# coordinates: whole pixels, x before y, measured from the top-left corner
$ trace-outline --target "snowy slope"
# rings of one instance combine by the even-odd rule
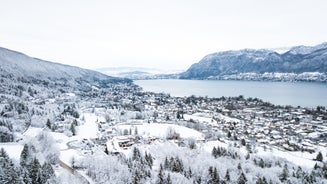
[[[251,49],[246,49],[234,51],[228,51],[213,53],[206,56],[197,63],[193,64],[188,70],[181,74],[180,78],[185,79],[205,79],[215,77],[238,75],[246,73],[253,73],[257,74],[270,73],[290,73],[301,74],[307,72],[312,72],[327,73],[327,42],[313,47],[305,46],[299,46],[291,48],[289,51],[280,53],[270,50],[261,49],[257,50]]]
[[[182,72],[183,72],[183,70],[179,70],[165,69],[149,68],[137,67],[107,67],[105,68],[101,68],[95,69],[95,70],[105,74],[107,75],[124,78],[135,79],[135,80],[142,79],[153,79],[166,78],[173,77],[178,74]]]
[[[129,80],[121,79],[112,77],[90,70],[84,69],[77,67],[60,64],[42,60],[41,59],[33,58],[21,53],[4,48],[0,48],[0,70],[2,75],[10,75],[16,78],[18,77],[31,78],[42,80],[48,79],[49,80],[63,80],[67,82],[71,85],[84,82],[89,83],[96,82],[98,85],[113,82],[129,82]]]
[[[327,48],[327,42],[325,42],[316,46],[298,46],[292,47],[289,51],[290,53],[295,55],[296,54],[302,54],[302,55],[311,53],[318,50],[322,49]]]

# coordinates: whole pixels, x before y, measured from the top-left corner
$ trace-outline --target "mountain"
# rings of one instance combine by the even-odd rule
[[[60,83],[67,86],[80,89],[83,88],[89,88],[92,86],[105,87],[113,83],[128,82],[132,82],[128,79],[122,79],[108,76],[99,72],[94,71],[73,66],[65,65],[42,60],[40,59],[30,57],[22,53],[3,48],[0,47],[0,70],[1,76],[6,77],[10,77],[16,79],[21,79],[30,81],[34,82],[53,83],[53,82]]]
[[[152,79],[174,78],[177,78],[177,74],[183,72],[179,70],[176,70],[160,69],[154,68],[134,67],[133,67],[108,67],[104,68],[99,68],[95,69],[95,70],[108,75],[117,77],[133,79],[133,80]]]
[[[327,73],[327,42],[313,47],[301,46],[293,47],[285,53],[278,53],[272,50],[260,49],[261,50],[247,49],[236,51],[227,51],[210,54],[206,56],[200,61],[194,64],[185,72],[181,74],[180,78],[185,79],[201,79],[216,78],[249,73],[253,74],[276,73],[284,73],[301,74],[309,72],[313,72],[325,74]]]

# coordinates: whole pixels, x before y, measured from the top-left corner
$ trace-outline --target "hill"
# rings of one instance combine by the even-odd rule
[[[131,82],[130,80],[113,77],[108,76],[102,73],[73,66],[65,65],[57,63],[46,61],[39,59],[30,57],[22,53],[0,47],[0,69],[1,77],[9,78],[17,80],[21,80],[34,83],[59,84],[76,89],[81,89],[86,90],[93,86],[100,87],[106,87],[112,83]]]
[[[251,49],[247,49],[236,51],[229,51],[219,52],[207,55],[200,61],[194,64],[185,72],[181,74],[180,78],[185,79],[208,79],[213,78],[217,79],[233,77],[239,79],[249,77],[247,74],[257,77],[258,80],[262,79],[263,74],[273,74],[272,78],[277,77],[273,75],[278,73],[278,76],[290,74],[295,80],[301,76],[303,80],[318,80],[316,81],[326,80],[327,66],[327,42],[313,47],[305,46],[300,46],[294,47],[283,53],[278,53],[272,50],[261,49],[257,50]],[[308,78],[303,77],[304,74],[307,77],[307,73],[311,73]],[[316,78],[310,79],[313,74]]]

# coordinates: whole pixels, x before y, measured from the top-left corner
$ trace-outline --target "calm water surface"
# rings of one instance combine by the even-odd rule
[[[142,87],[144,91],[159,92],[169,93],[173,96],[188,96],[192,95],[213,97],[230,96],[235,96],[244,95],[244,97],[256,97],[275,104],[282,105],[289,105],[306,107],[327,106],[327,84],[321,83],[298,82],[294,83],[288,82],[268,82],[246,81],[235,81],[191,80],[137,80],[133,82]]]

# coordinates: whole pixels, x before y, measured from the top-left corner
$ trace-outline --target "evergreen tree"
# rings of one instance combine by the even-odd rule
[[[191,178],[193,174],[192,175],[192,171],[190,167],[189,167],[188,171],[186,171],[184,172],[184,176],[189,179]]]
[[[184,167],[182,162],[178,157],[174,159],[173,158],[172,169],[170,169],[174,172],[181,173],[183,173],[184,169]]]
[[[170,167],[170,166],[167,156],[165,158],[164,165],[164,169],[169,169]]]
[[[51,123],[49,119],[47,119],[46,126],[49,130],[53,130],[52,129]]]
[[[78,126],[78,122],[75,118],[72,123],[76,126]]]
[[[250,159],[250,154],[248,152],[245,158],[246,160]]]
[[[29,173],[27,169],[28,168],[22,168],[21,175],[22,175],[22,179],[24,183],[25,184],[32,184],[32,181],[29,175]]]
[[[321,152],[319,152],[316,157],[316,160],[322,162],[323,160],[323,156]]]
[[[46,183],[50,178],[54,176],[54,171],[51,165],[52,164],[50,164],[46,162],[42,165],[41,172],[41,181],[42,183]]]
[[[5,181],[7,181],[4,183],[16,184],[20,184],[21,182],[20,176],[18,170],[18,168],[14,166],[13,162],[10,160],[4,173],[5,177],[6,177]]]
[[[172,184],[171,178],[169,172],[165,183],[166,184]]]
[[[265,177],[262,178],[262,183],[264,184],[268,184],[268,183]]]
[[[327,179],[327,165],[325,162],[324,164],[321,170],[322,170],[322,174],[325,179]]]
[[[76,126],[73,122],[70,127],[70,131],[71,131],[73,136],[77,135],[76,134],[76,127],[74,126]]]
[[[262,184],[262,180],[261,177],[259,177],[255,184]]]
[[[164,183],[163,168],[161,163],[160,166],[158,174],[157,179],[157,180],[156,184],[164,184]]]
[[[237,167],[238,170],[242,170],[242,167],[240,162]]]
[[[284,166],[282,172],[280,176],[280,180],[283,182],[287,180],[289,176],[289,172],[287,164],[284,164]]]
[[[228,169],[227,169],[225,177],[225,179],[228,183],[230,180],[230,174]]]
[[[245,147],[246,143],[245,139],[241,139],[241,143],[243,147],[244,145]]]
[[[153,163],[153,159],[151,154],[149,152],[149,155],[146,151],[145,153],[145,159],[147,163],[150,168],[151,169],[152,169]]]
[[[0,183],[7,184],[20,184],[21,182],[18,168],[17,168],[9,157],[7,153],[4,149],[5,148],[1,148],[0,151]]]
[[[7,153],[4,148],[1,148],[0,151],[0,163],[1,165],[4,164],[9,161],[10,158],[9,157]]]
[[[200,175],[196,180],[196,182],[197,184],[201,184],[202,183],[202,179]]]
[[[259,167],[264,168],[264,162],[262,158],[261,158],[259,162]]]
[[[218,156],[217,148],[215,146],[212,151],[212,156],[213,154],[214,158],[217,158]]]
[[[218,184],[220,179],[219,178],[218,171],[217,173],[217,168],[215,167],[210,166],[208,170],[209,174],[209,179],[207,183],[210,184]]]
[[[217,173],[217,169],[215,166],[213,176],[212,180],[213,178],[213,183],[218,184],[219,184],[220,179],[219,176],[218,171]]]
[[[26,144],[24,144],[24,146],[20,156],[20,164],[22,167],[26,167],[28,164],[28,160],[30,156],[29,146]]]
[[[231,132],[229,130],[227,136],[229,139],[231,136]]]
[[[256,182],[256,184],[268,184],[268,183],[265,177],[261,178],[260,176]]]
[[[141,155],[139,149],[135,147],[134,146],[133,151],[132,160],[140,160],[141,159]]]
[[[304,173],[303,172],[301,167],[299,166],[298,166],[295,177],[298,178],[302,177]]]
[[[135,170],[133,180],[133,184],[139,184],[140,182],[140,175],[138,170]]]
[[[247,180],[244,173],[242,172],[237,181],[237,184],[246,184]]]
[[[42,183],[41,180],[40,165],[39,161],[35,158],[34,158],[31,164],[30,169],[30,177],[33,184],[40,184]]]

